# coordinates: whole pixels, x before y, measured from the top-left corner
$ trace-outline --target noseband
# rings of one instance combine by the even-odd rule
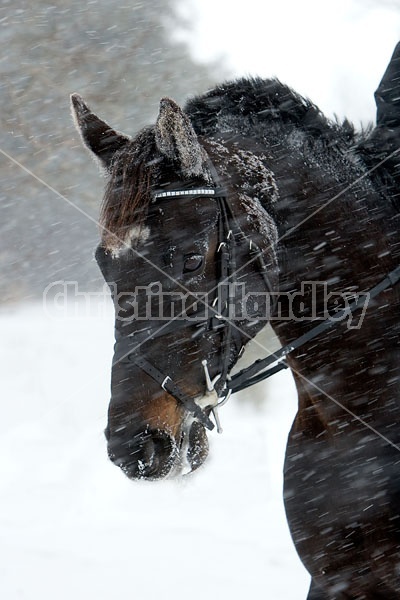
[[[206,359],[202,360],[206,384],[206,395],[210,396],[209,407],[214,416],[218,431],[222,431],[218,415],[218,408],[227,401],[232,392],[227,386],[232,344],[239,356],[243,349],[239,331],[232,323],[229,317],[232,313],[231,308],[235,301],[235,295],[231,291],[236,289],[236,246],[247,242],[250,258],[255,261],[268,291],[272,292],[266,266],[259,248],[253,241],[248,239],[238,224],[233,214],[224,189],[217,185],[218,177],[213,165],[209,165],[215,186],[195,189],[183,189],[160,191],[153,194],[154,202],[169,198],[206,197],[215,199],[218,209],[218,235],[217,256],[219,275],[218,283],[215,288],[216,293],[210,305],[204,303],[195,314],[196,318],[195,323],[192,314],[190,319],[175,318],[160,328],[158,322],[132,334],[126,335],[116,332],[114,363],[125,362],[133,363],[147,374],[208,429],[212,430],[214,425],[205,411],[176,384],[168,374],[163,372],[144,357],[141,351],[141,344],[175,332],[182,328],[195,327],[194,337],[210,332],[222,335],[219,373],[211,379]]]

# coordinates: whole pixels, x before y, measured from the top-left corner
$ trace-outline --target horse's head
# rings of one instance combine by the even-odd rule
[[[116,342],[112,373],[112,393],[106,431],[109,456],[131,478],[159,479],[173,473],[195,470],[204,460],[209,450],[205,428],[213,428],[209,415],[226,393],[227,378],[243,347],[269,319],[269,300],[264,283],[274,288],[276,281],[276,265],[273,235],[266,240],[256,214],[245,210],[246,203],[253,201],[237,192],[234,183],[218,176],[210,159],[210,148],[219,146],[215,142],[205,151],[205,141],[198,138],[187,115],[171,99],[162,100],[156,126],[143,130],[134,140],[117,132],[92,113],[80,97],[75,94],[72,98],[73,111],[84,142],[106,170],[108,181],[102,212],[102,241],[96,252],[97,261],[112,292],[116,314]],[[217,168],[227,157],[213,155]]]

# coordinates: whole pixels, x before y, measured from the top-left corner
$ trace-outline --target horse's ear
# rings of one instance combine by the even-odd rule
[[[131,141],[131,138],[114,130],[110,126],[95,115],[89,108],[80,95],[76,94],[71,94],[71,109],[75,124],[81,136],[84,143],[95,155],[103,167],[109,168],[111,163],[112,158],[115,152]]]
[[[168,98],[163,98],[160,103],[160,109],[155,128],[155,137],[157,146],[160,152],[169,159],[174,161],[178,161],[181,167],[183,174],[188,177],[201,175],[203,168],[204,153],[200,145],[196,134],[188,117],[174,101]]]

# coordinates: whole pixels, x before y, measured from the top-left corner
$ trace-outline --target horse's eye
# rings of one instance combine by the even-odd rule
[[[201,255],[193,254],[186,257],[184,263],[184,270],[183,268],[184,273],[187,272],[193,272],[197,270],[202,266],[203,262],[203,256]]]

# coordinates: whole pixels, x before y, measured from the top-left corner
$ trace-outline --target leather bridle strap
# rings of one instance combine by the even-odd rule
[[[289,368],[284,359],[289,354],[330,329],[349,315],[362,308],[369,301],[385,290],[396,285],[400,280],[400,265],[393,270],[381,281],[367,292],[344,308],[338,311],[334,316],[323,321],[306,333],[296,339],[290,344],[286,345],[276,352],[265,358],[257,360],[253,364],[234,375],[227,382],[227,386],[233,393],[242,390],[268,378],[283,369]]]
[[[244,235],[242,231],[235,226],[232,217],[232,212],[228,201],[226,195],[222,195],[217,198],[219,210],[219,237],[220,271],[219,276],[222,286],[218,285],[218,291],[217,298],[220,305],[219,309],[221,313],[218,317],[214,317],[210,323],[210,329],[217,330],[223,324],[221,331],[222,340],[221,343],[221,355],[220,376],[215,385],[215,389],[219,398],[225,389],[231,358],[231,346],[233,342],[240,352],[241,344],[241,338],[238,329],[234,327],[231,321],[231,307],[235,299],[231,295],[236,279],[235,275],[236,271],[236,245]]]
[[[199,405],[181,390],[173,381],[170,377],[164,374],[145,358],[140,355],[130,355],[129,359],[140,368],[155,381],[168,393],[172,396],[179,402],[201,422],[204,426],[210,430],[214,429],[214,425],[212,422]]]

